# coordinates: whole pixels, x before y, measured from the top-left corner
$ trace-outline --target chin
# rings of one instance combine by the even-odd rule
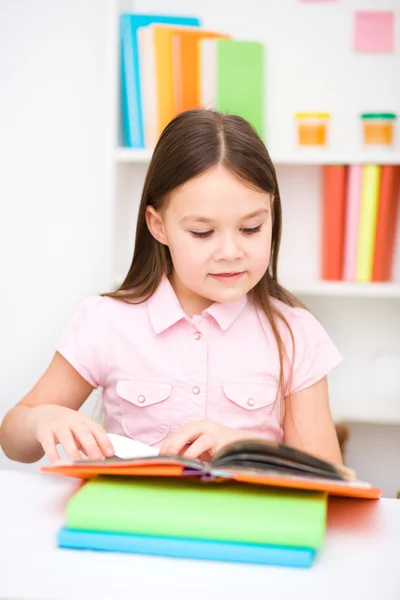
[[[247,288],[243,289],[244,288],[233,287],[228,286],[223,289],[219,290],[213,290],[206,296],[215,302],[223,303],[228,302],[232,302],[238,300],[246,295],[248,291]]]

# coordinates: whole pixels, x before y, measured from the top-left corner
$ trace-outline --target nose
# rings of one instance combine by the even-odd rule
[[[230,262],[234,261],[243,257],[243,252],[240,246],[239,240],[234,235],[230,234],[225,234],[221,239],[221,241],[215,256],[216,260]]]

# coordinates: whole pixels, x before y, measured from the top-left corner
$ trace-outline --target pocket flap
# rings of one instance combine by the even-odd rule
[[[248,410],[256,410],[271,404],[277,399],[277,389],[276,382],[271,379],[265,379],[255,380],[253,379],[248,381],[244,380],[238,381],[226,381],[222,382],[224,393],[227,398],[236,404]]]
[[[172,388],[172,380],[163,379],[161,380],[153,380],[151,381],[142,379],[140,380],[121,380],[117,382],[116,391],[120,397],[139,407],[146,407],[164,401],[170,396]]]

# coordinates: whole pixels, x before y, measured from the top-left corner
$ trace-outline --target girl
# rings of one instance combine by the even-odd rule
[[[160,448],[161,453],[182,453],[190,457],[209,457],[223,445],[242,438],[259,437],[284,442],[337,463],[342,461],[329,405],[326,375],[342,358],[321,325],[296,299],[278,283],[277,267],[281,230],[281,203],[275,170],[265,146],[250,125],[240,117],[199,109],[180,114],[166,128],[159,139],[146,177],[138,218],[133,262],[121,287],[115,292],[89,298],[80,305],[61,338],[50,366],[32,390],[6,415],[0,431],[1,444],[8,457],[23,462],[37,461],[45,453],[52,463],[60,458],[56,446],[61,445],[70,459],[81,459],[80,450],[94,460],[114,453],[106,432],[121,434]],[[92,390],[102,386],[106,429],[77,412]]]

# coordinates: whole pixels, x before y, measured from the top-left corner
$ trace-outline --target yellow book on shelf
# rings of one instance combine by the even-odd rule
[[[376,165],[365,165],[363,168],[361,190],[360,223],[359,224],[356,275],[356,281],[360,283],[371,282],[372,278],[376,235],[380,182],[380,166]]]

